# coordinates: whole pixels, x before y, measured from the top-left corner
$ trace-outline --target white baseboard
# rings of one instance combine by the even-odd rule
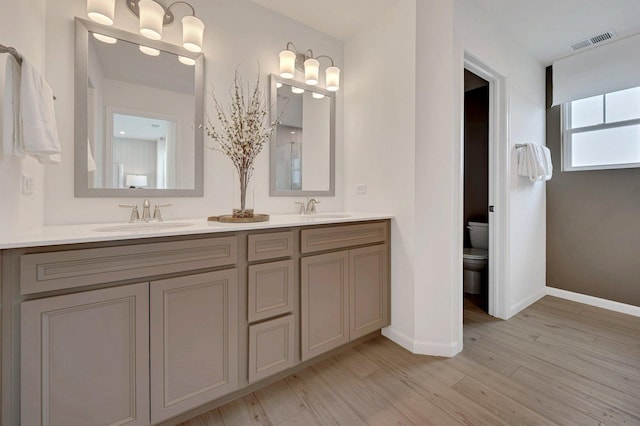
[[[640,307],[591,296],[546,286],[546,294],[552,296],[577,302],[613,311],[638,317],[640,317]]]
[[[543,288],[531,296],[513,305],[509,308],[508,317],[505,319],[508,319],[530,306],[543,297],[547,294],[546,289],[548,287],[543,287]]]
[[[434,356],[447,357],[452,357],[462,351],[462,345],[458,342],[447,344],[419,341],[415,341],[408,336],[394,329],[390,326],[383,329],[381,334],[414,354]]]

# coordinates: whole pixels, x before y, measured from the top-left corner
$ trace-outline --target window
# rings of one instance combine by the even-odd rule
[[[605,94],[570,102],[563,105],[564,118],[563,131],[563,171],[610,169],[640,167],[640,87],[629,89]]]

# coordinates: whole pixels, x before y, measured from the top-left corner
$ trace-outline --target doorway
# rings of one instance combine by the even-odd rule
[[[488,87],[489,97],[488,128],[488,202],[485,206],[488,215],[489,241],[489,256],[487,268],[487,312],[492,316],[503,319],[509,317],[509,210],[509,180],[510,144],[508,136],[508,83],[505,73],[498,71],[465,50],[463,70],[467,70],[489,83]],[[463,169],[464,149],[463,114],[460,114],[460,174],[459,223],[460,229],[465,231],[462,235],[468,234],[464,220],[464,176]],[[463,285],[462,274],[460,274],[459,301],[463,300]],[[464,241],[461,235],[459,239],[459,253],[463,253]],[[460,100],[460,110],[463,111],[463,89]],[[462,324],[463,308],[460,302],[460,318]],[[462,326],[459,331],[462,337]]]
[[[464,222],[463,281],[464,304],[488,312],[489,298],[488,272],[489,256],[489,110],[490,99],[489,82],[465,68],[464,73],[464,103],[463,112],[464,122],[463,129],[464,149],[463,218]]]

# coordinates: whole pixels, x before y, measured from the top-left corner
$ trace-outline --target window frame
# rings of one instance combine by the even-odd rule
[[[621,121],[610,123],[605,123],[607,107],[607,92],[603,95],[603,106],[602,110],[603,116],[603,123],[574,129],[570,129],[572,102],[568,102],[562,105],[561,123],[562,133],[561,143],[562,147],[562,171],[577,171],[600,170],[636,168],[640,168],[640,162],[612,164],[602,164],[587,166],[571,166],[572,152],[572,136],[576,134],[621,127],[626,127],[636,125],[640,125],[640,118]]]

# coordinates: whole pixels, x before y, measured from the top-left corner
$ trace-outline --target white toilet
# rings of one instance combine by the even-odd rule
[[[463,263],[464,273],[463,282],[464,292],[472,294],[480,294],[482,291],[482,281],[483,275],[488,263],[488,245],[489,235],[487,223],[473,222],[469,220],[467,228],[470,234],[470,239],[472,248],[464,248],[463,257]]]

